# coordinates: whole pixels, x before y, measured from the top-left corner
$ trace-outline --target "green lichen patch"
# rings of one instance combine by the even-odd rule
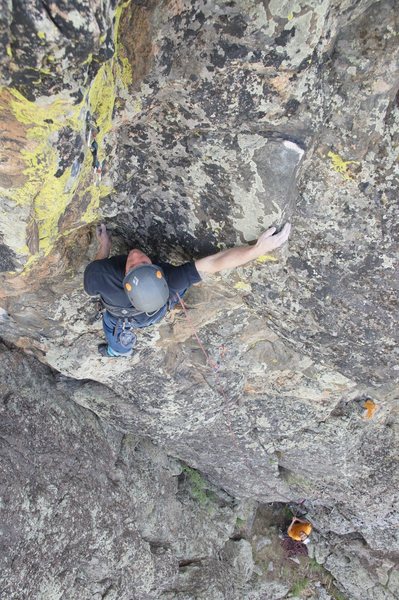
[[[304,577],[305,578],[300,579],[294,583],[290,591],[290,593],[294,596],[300,596],[302,592],[303,592],[308,588],[309,582],[308,578]]]
[[[210,487],[206,479],[197,470],[193,469],[186,465],[184,465],[182,469],[186,485],[191,496],[200,506],[209,509],[215,504],[215,495],[210,489]]]

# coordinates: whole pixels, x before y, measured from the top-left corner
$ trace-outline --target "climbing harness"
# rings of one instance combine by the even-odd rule
[[[122,346],[126,348],[134,344],[137,338],[137,337],[133,331],[133,325],[129,319],[125,318],[119,318],[116,322],[114,327],[113,334],[116,339]]]
[[[90,315],[88,320],[90,324],[92,324],[99,320],[102,316],[105,310],[100,300],[98,299],[93,300],[94,310]]]
[[[101,307],[101,312],[107,310],[111,315],[115,317],[126,318],[130,319],[134,317],[139,315],[144,314],[143,311],[140,311],[133,306],[124,308],[117,307],[107,303],[103,298],[100,298],[99,303]]]

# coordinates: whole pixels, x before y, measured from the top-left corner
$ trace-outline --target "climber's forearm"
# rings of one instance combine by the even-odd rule
[[[109,233],[106,228],[105,224],[102,224],[96,227],[96,235],[98,242],[98,250],[94,260],[99,260],[103,259],[108,258],[110,253],[111,247],[111,237]]]
[[[195,264],[198,271],[204,273],[215,273],[223,270],[237,267],[245,264],[257,258],[261,253],[256,246],[242,246],[225,250],[213,255],[195,261]]]
[[[282,246],[287,240],[289,236],[291,227],[287,222],[278,234],[275,227],[270,228],[261,235],[253,246],[243,246],[225,250],[213,255],[195,261],[195,265],[198,271],[204,273],[215,273],[225,269],[229,269],[243,265],[255,259],[264,254]]]
[[[99,260],[104,259],[109,257],[111,247],[109,246],[111,245],[100,245],[100,246],[94,258],[94,260]]]

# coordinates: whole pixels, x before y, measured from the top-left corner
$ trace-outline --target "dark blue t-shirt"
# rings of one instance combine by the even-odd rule
[[[84,289],[91,296],[99,295],[108,304],[120,308],[131,308],[132,305],[123,287],[127,255],[120,255],[109,258],[93,261],[86,268],[84,274]],[[153,261],[153,263],[160,266],[164,273],[170,292],[169,298],[173,302],[177,300],[176,292],[182,293],[194,284],[200,282],[201,278],[193,262],[183,264],[177,267],[161,261]],[[134,319],[140,327],[156,322],[165,314],[166,305],[150,317],[144,313],[135,316]]]

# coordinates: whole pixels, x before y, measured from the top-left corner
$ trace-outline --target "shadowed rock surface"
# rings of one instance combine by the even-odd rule
[[[208,563],[208,570],[216,561],[220,579],[218,585],[227,587],[235,566],[216,557],[233,533],[239,508],[227,494],[214,495],[206,507],[199,505],[189,494],[190,487],[179,481],[182,466],[148,441],[121,433],[98,419],[96,415],[76,405],[69,397],[71,382],[58,376],[32,358],[1,346],[1,406],[2,526],[0,592],[2,598],[154,598],[180,588],[184,563]],[[232,597],[239,597],[232,585]]]
[[[92,556],[111,588],[94,589],[91,577],[78,575],[85,546],[70,548],[59,589],[54,569],[47,580],[33,579],[29,597],[129,598],[129,586],[137,589],[137,598],[234,598],[284,598],[293,589],[282,576],[273,583],[248,565],[257,558],[248,509],[246,534],[236,539],[234,497],[265,505],[277,502],[301,506],[315,527],[310,553],[331,572],[339,589],[355,600],[393,599],[398,592],[398,577],[393,568],[399,553],[397,504],[397,367],[398,15],[394,1],[224,2],[215,5],[206,1],[132,2],[12,3],[4,2],[0,35],[7,53],[1,67],[0,122],[4,141],[0,166],[1,203],[0,232],[1,305],[0,334],[6,343],[36,357],[56,374],[14,350],[10,355],[29,366],[4,370],[16,389],[27,368],[45,386],[36,390],[39,423],[44,429],[57,394],[64,404],[63,441],[56,449],[62,464],[70,464],[76,422],[86,422],[93,438],[83,483],[68,481],[68,493],[90,504],[111,484],[105,476],[124,448],[123,485],[112,502],[98,502],[105,522],[85,535],[85,544],[97,544],[115,518],[119,524],[133,503],[139,522],[145,521],[147,496],[155,507],[163,477],[148,481],[142,472],[167,463],[168,506],[176,508],[174,480],[181,471],[177,458],[204,474],[217,490],[226,490],[229,519],[215,551],[200,552],[199,538],[217,536],[220,506],[199,535],[187,555],[170,546],[174,562],[201,558],[201,565],[183,564],[186,589],[165,557],[157,568],[141,523],[124,542],[123,532],[106,535],[107,559]],[[125,361],[107,361],[95,353],[102,334],[92,301],[82,292],[82,270],[95,255],[94,225],[101,217],[112,230],[115,255],[137,245],[150,254],[177,263],[255,239],[266,228],[290,220],[294,226],[288,245],[248,266],[209,278],[187,295],[188,319],[179,310],[158,326],[140,332],[136,355]],[[10,404],[19,415],[21,431],[11,428],[9,443],[19,438],[26,456],[33,433],[27,394]],[[42,470],[61,478],[56,461],[40,463],[30,484],[43,490],[46,504],[41,518],[58,500]],[[34,528],[35,507],[27,503],[19,535],[27,537]],[[70,505],[56,523],[65,539],[72,534]],[[102,178],[95,173],[88,143],[96,135]],[[193,335],[196,330],[217,370],[212,370]],[[12,531],[18,510],[6,503],[5,514]],[[13,454],[11,470],[28,469],[22,456]],[[134,458],[136,439],[144,454],[140,474]],[[312,597],[333,598],[324,586],[311,589]],[[145,576],[128,565],[135,559],[146,562]],[[22,483],[12,479],[11,485],[22,507]],[[182,526],[181,535],[190,535],[194,511]],[[21,589],[12,588],[17,599],[30,575],[20,572]],[[48,563],[53,541],[43,548],[43,564]],[[157,545],[163,524],[157,521],[152,530]],[[223,546],[223,566],[215,568],[216,555]],[[9,569],[14,555],[9,549],[4,559]],[[60,596],[74,580],[72,596]],[[27,545],[26,564],[36,551]]]

